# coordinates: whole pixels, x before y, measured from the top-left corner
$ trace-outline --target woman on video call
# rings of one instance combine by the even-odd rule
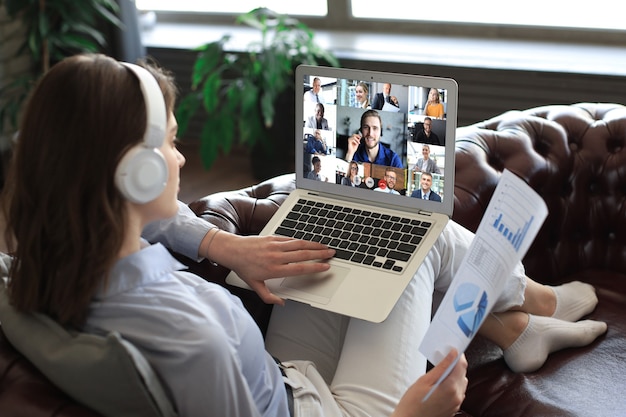
[[[2,201],[7,228],[5,235],[13,259],[6,290],[12,308],[23,313],[42,313],[66,327],[100,335],[116,331],[139,350],[159,376],[178,416],[249,416],[451,416],[459,409],[465,394],[467,361],[453,350],[436,366],[426,373],[426,360],[417,350],[431,319],[433,291],[446,291],[474,235],[451,220],[387,319],[381,323],[370,323],[283,300],[270,293],[263,283],[269,278],[307,272],[325,272],[330,265],[322,261],[335,253],[321,244],[279,237],[235,236],[188,218],[195,227],[185,229],[184,213],[190,212],[177,201],[181,168],[186,160],[176,147],[177,122],[174,113],[175,86],[171,75],[153,65],[134,68],[102,55],[82,55],[64,59],[49,70],[36,86],[25,110]],[[537,370],[554,350],[588,344],[606,330],[606,324],[580,318],[594,309],[597,301],[593,287],[579,282],[549,288],[527,278],[520,263],[507,281],[501,297],[495,301],[494,314],[487,317],[479,331],[503,349],[505,362],[516,372]],[[198,227],[207,235],[195,243],[195,257],[205,257],[236,271],[266,302],[275,304],[265,339],[243,304],[225,288],[189,272],[160,244],[151,244],[141,237],[146,228],[156,223],[163,234],[171,235],[172,250],[187,244]],[[149,151],[145,156],[160,161],[163,178],[154,192],[145,195],[125,186],[125,167],[140,151]],[[147,107],[161,103],[164,129],[154,131]],[[146,144],[146,131],[155,132],[159,143]],[[425,394],[442,378],[442,382],[426,401]]]

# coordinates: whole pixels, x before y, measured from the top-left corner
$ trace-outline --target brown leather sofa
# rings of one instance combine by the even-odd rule
[[[578,416],[582,417],[626,415],[626,222],[626,107],[614,104],[582,103],[568,106],[549,106],[522,111],[512,111],[478,124],[458,129],[456,151],[457,161],[454,220],[473,230],[477,227],[502,172],[506,168],[526,181],[545,199],[550,213],[524,260],[528,275],[545,284],[556,284],[573,280],[589,282],[597,288],[599,305],[589,318],[608,322],[608,332],[588,347],[577,349],[568,349],[552,354],[544,366],[535,373],[513,374],[505,365],[499,348],[478,337],[468,348],[469,386],[460,416]],[[4,417],[29,416],[92,416],[97,415],[75,403],[53,387],[22,357],[15,352],[0,332],[0,415]],[[228,231],[245,235],[257,234],[294,186],[294,176],[286,174],[249,188],[211,195],[189,204],[198,215]],[[248,291],[230,288],[240,296],[263,330],[272,310]],[[197,264],[181,257],[193,270],[209,280],[223,284],[227,270],[204,262]]]

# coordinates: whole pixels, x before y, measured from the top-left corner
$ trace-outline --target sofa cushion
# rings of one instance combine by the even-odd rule
[[[40,314],[23,314],[15,311],[9,303],[6,292],[3,287],[0,291],[0,321],[6,337],[16,349],[26,357],[49,379],[63,391],[81,403],[106,416],[116,417],[129,416],[137,417],[146,416],[176,416],[157,377],[146,360],[137,349],[115,332],[102,337],[90,334],[70,332],[48,317]]]
[[[541,195],[549,209],[549,215],[523,261],[529,276],[543,283],[554,283],[569,275],[588,269],[606,269],[626,275],[626,223],[624,219],[626,203],[626,176],[623,171],[626,164],[626,106],[608,103],[579,103],[574,105],[552,105],[520,111],[510,111],[486,121],[457,129],[456,146],[455,200],[453,219],[471,230],[476,230],[504,169],[511,171],[520,177]]]

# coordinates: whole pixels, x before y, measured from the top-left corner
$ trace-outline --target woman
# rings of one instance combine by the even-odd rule
[[[25,112],[5,195],[8,241],[14,254],[7,292],[13,307],[22,312],[41,312],[68,326],[95,333],[117,331],[141,351],[162,380],[179,415],[188,417],[212,415],[289,416],[288,398],[293,395],[294,407],[321,416],[349,415],[448,416],[458,409],[464,396],[466,363],[463,357],[426,402],[422,399],[456,357],[454,351],[425,375],[425,361],[416,350],[430,320],[432,290],[446,289],[473,235],[453,222],[445,231],[385,323],[374,324],[348,318],[279,299],[265,289],[264,280],[285,272],[322,271],[329,267],[322,262],[301,262],[333,256],[323,245],[288,239],[246,239],[210,228],[196,252],[241,273],[265,301],[285,305],[274,309],[264,346],[262,334],[239,300],[223,288],[180,270],[181,266],[160,244],[150,245],[141,238],[142,229],[155,221],[166,222],[180,210],[177,198],[180,170],[186,159],[176,150],[173,83],[165,73],[151,67],[165,98],[167,124],[159,146],[150,145],[155,123],[152,110],[156,100],[142,92],[149,83],[136,74],[141,73],[100,54],[67,58],[56,65],[39,81]],[[521,266],[511,278],[496,308],[505,312],[484,321],[485,334],[505,349],[506,362],[523,371],[541,365],[551,351],[588,343],[607,327],[595,322],[569,323],[553,316],[576,320],[595,307],[594,288],[580,284],[549,288],[525,278]],[[128,156],[152,146],[161,152],[166,176],[157,193],[137,193],[122,184]],[[272,356],[288,361],[278,366]],[[270,266],[269,272],[257,268],[264,263]]]
[[[440,98],[438,90],[434,88],[429,89],[428,99],[425,107],[424,114],[427,116],[439,119],[442,119],[444,116],[444,105],[440,102]]]
[[[342,177],[342,185],[345,185],[354,187],[358,187],[361,183],[361,179],[358,174],[358,165],[356,161],[351,161],[349,165],[349,169],[347,175],[347,176]]]
[[[370,109],[369,94],[369,89],[367,84],[363,82],[359,82],[355,88],[355,97],[356,107],[366,109]]]

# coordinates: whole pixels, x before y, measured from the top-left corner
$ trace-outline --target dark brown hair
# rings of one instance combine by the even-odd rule
[[[115,185],[114,174],[117,164],[127,149],[141,142],[146,126],[146,110],[138,80],[128,69],[112,58],[96,54],[69,57],[54,66],[44,75],[34,90],[25,109],[3,196],[3,208],[7,223],[5,238],[14,259],[10,272],[9,295],[11,303],[18,311],[44,313],[63,324],[80,327],[85,320],[89,304],[96,290],[106,283],[107,274],[117,258],[126,229],[125,202]],[[171,76],[153,65],[144,63],[157,79],[163,91],[168,111],[173,109],[177,90]]]

